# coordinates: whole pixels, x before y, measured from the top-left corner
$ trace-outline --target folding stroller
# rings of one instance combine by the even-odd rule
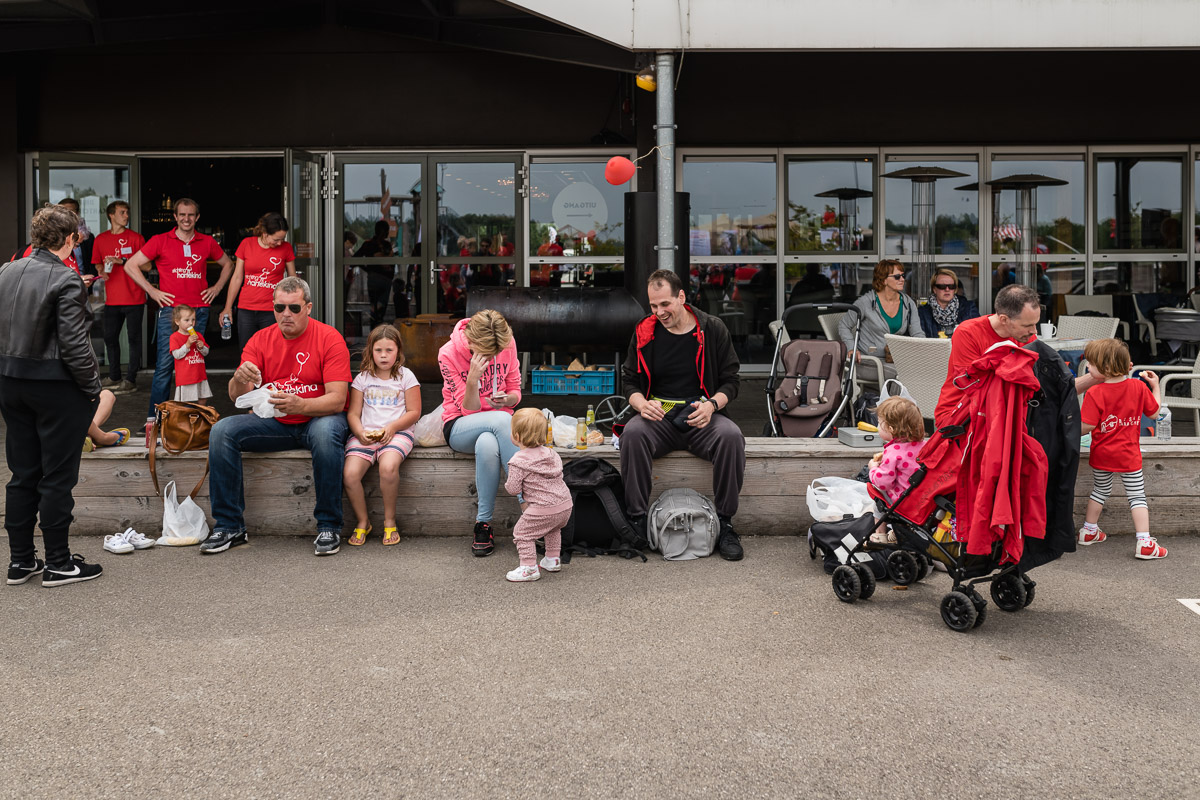
[[[789,314],[805,310],[823,311],[842,311],[853,314],[854,335],[853,342],[857,348],[861,312],[856,306],[839,303],[809,303],[790,306],[785,310],[778,326],[770,373],[766,388],[768,408],[768,435],[796,438],[821,438],[829,436],[837,422],[844,417],[850,425],[854,425],[852,401],[856,366],[853,359],[848,359],[846,346],[840,341],[796,339],[783,343],[787,333],[785,324]]]

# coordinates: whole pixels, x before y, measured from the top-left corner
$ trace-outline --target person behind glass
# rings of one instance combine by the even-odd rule
[[[511,329],[500,313],[489,308],[457,323],[448,342],[439,349],[438,361],[443,381],[443,431],[448,444],[455,451],[474,455],[478,505],[471,553],[478,557],[488,556],[495,550],[491,523],[501,473],[518,449],[511,439],[511,415],[521,399],[520,365]]]
[[[735,423],[723,411],[738,394],[741,367],[728,330],[722,320],[687,304],[681,278],[672,270],[657,270],[648,277],[647,296],[651,313],[637,324],[622,369],[622,382],[629,405],[637,412],[620,437],[620,461],[628,513],[636,529],[645,539],[650,494],[654,477],[653,460],[675,450],[685,449],[712,464],[715,505],[720,524],[716,550],[724,560],[741,560],[745,553],[731,522],[738,509],[745,468],[745,438]]]
[[[6,490],[5,521],[11,556],[6,583],[17,586],[42,573],[42,586],[51,587],[99,578],[102,568],[70,553],[69,534],[83,443],[101,394],[99,366],[88,336],[89,320],[85,287],[79,275],[64,264],[80,238],[78,216],[63,206],[48,206],[35,212],[31,226],[32,254],[0,268],[0,412],[6,425],[6,462],[11,474]],[[34,525],[41,527],[46,558],[44,562],[36,556]]]
[[[199,213],[199,204],[191,198],[181,198],[174,203],[173,209],[176,227],[170,231],[154,236],[124,264],[127,276],[160,306],[155,330],[157,355],[149,402],[148,420],[153,420],[157,405],[168,398],[174,363],[169,342],[174,326],[172,309],[175,305],[186,304],[195,309],[197,331],[207,331],[210,304],[223,290],[234,269],[233,262],[212,237],[196,230]],[[222,268],[216,283],[209,287],[206,266],[208,261],[216,261]],[[159,276],[159,288],[153,287],[142,273],[150,271],[156,265]]]
[[[216,554],[247,543],[242,453],[303,449],[311,451],[317,534],[313,550],[318,557],[337,553],[341,543],[344,448],[348,430],[345,412],[351,375],[349,351],[340,331],[311,317],[312,296],[309,284],[299,277],[286,277],[274,288],[274,309],[277,324],[253,335],[242,353],[242,362],[228,383],[228,395],[232,402],[256,388],[271,383],[270,402],[282,416],[263,418],[254,413],[229,415],[218,420],[211,429],[209,447],[211,512],[215,522],[212,533],[200,546],[201,554]]]
[[[537,580],[541,577],[539,567],[549,572],[559,572],[561,568],[561,531],[570,519],[573,509],[572,497],[563,477],[563,466],[560,456],[546,445],[546,419],[538,409],[526,408],[515,412],[512,421],[511,441],[521,449],[511,457],[505,490],[519,499],[522,515],[514,527],[513,535],[520,561],[518,567],[505,575],[510,582],[524,582]],[[539,563],[536,557],[536,541],[544,537],[546,554]]]
[[[931,293],[926,303],[918,308],[922,330],[927,338],[949,338],[961,322],[979,317],[978,305],[957,292],[960,287],[956,273],[949,269],[943,268],[935,271],[931,281]]]
[[[103,317],[103,332],[110,376],[102,381],[103,386],[120,395],[136,391],[136,378],[140,363],[146,295],[125,273],[122,265],[145,245],[143,236],[128,228],[130,213],[128,203],[117,199],[107,206],[106,213],[111,228],[96,236],[92,249],[92,264],[97,265],[105,290],[105,307]],[[120,334],[123,326],[126,330],[129,352],[129,361],[125,378],[121,379],[121,351]]]
[[[203,337],[194,326],[196,317],[194,309],[186,305],[178,305],[173,308],[173,320],[177,329],[170,337],[171,354],[175,361],[175,381],[176,387],[173,399],[178,402],[193,402],[209,406],[207,399],[213,396],[207,379],[205,359],[210,349]]]
[[[387,308],[388,293],[390,292],[395,271],[395,265],[385,265],[372,264],[360,266],[367,276],[367,290],[369,299],[372,329],[383,321]],[[385,219],[380,219],[375,224],[373,237],[365,241],[355,253],[355,257],[385,257],[394,255],[389,222]]]
[[[883,358],[886,345],[885,334],[925,338],[925,334],[921,327],[917,305],[913,299],[904,293],[906,274],[903,264],[893,259],[883,259],[874,268],[872,288],[856,300],[853,305],[862,312],[858,340],[858,351],[854,351],[854,314],[848,313],[839,321],[838,336],[858,361],[857,375],[869,381],[878,379],[874,364],[860,362],[863,354]],[[894,378],[897,374],[893,365],[884,363],[885,378]]]
[[[243,349],[254,333],[275,324],[273,309],[273,290],[283,277],[296,275],[296,256],[291,244],[286,241],[289,226],[286,219],[276,211],[262,215],[253,231],[254,235],[243,240],[235,252],[236,261],[220,320],[222,326],[228,321],[233,322],[232,310],[236,299],[238,311],[236,323],[239,344]]]

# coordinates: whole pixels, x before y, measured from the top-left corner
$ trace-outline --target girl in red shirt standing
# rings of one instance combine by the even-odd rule
[[[242,348],[257,331],[275,324],[273,309],[274,288],[285,276],[292,277],[296,276],[296,255],[292,245],[286,241],[289,229],[288,221],[276,211],[262,215],[253,231],[253,235],[242,240],[235,252],[236,261],[220,322],[223,326],[226,320],[234,322],[232,313],[236,299],[238,308],[236,326],[239,341]]]
[[[213,396],[206,377],[205,357],[209,351],[209,347],[201,334],[195,330],[196,311],[189,306],[183,304],[174,306],[172,316],[177,329],[170,337],[169,347],[175,360],[175,401],[194,402],[204,405],[208,405],[207,399]]]
[[[1116,338],[1091,341],[1084,350],[1088,373],[1101,382],[1086,391],[1081,411],[1082,432],[1092,434],[1090,461],[1094,476],[1094,487],[1089,499],[1084,526],[1079,533],[1078,544],[1087,545],[1105,541],[1106,536],[1097,525],[1104,504],[1110,494],[1114,472],[1121,476],[1133,518],[1137,539],[1135,558],[1148,560],[1167,557],[1167,550],[1150,537],[1148,506],[1146,499],[1139,438],[1141,417],[1156,415],[1162,402],[1158,375],[1150,371],[1140,373],[1146,382],[1130,379],[1131,362],[1127,345]]]

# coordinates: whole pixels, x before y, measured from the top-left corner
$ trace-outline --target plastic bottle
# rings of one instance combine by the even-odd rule
[[[221,333],[221,338],[224,340],[230,340],[232,336],[232,328],[231,319],[227,317],[222,318]]]
[[[584,418],[578,418],[577,421],[575,438],[576,440],[575,448],[578,450],[587,450],[587,426]]]
[[[1172,430],[1171,413],[1169,408],[1164,404],[1159,411],[1156,424],[1156,438],[1166,441],[1170,441]]]
[[[597,439],[597,435],[599,435],[599,430],[595,423],[595,413],[593,405],[589,405],[587,409],[585,421],[586,421],[586,429],[588,441],[594,443]],[[592,434],[596,431],[596,435]]]
[[[546,415],[547,424],[546,445],[548,447],[554,447],[553,430],[553,416],[551,412],[547,412]]]

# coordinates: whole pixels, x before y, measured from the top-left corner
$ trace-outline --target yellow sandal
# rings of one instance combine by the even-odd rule
[[[383,545],[388,546],[399,544],[400,540],[397,527],[385,527],[384,532]]]
[[[364,545],[368,535],[372,532],[373,526],[369,525],[366,529],[354,527],[353,535],[347,539],[347,544],[353,546],[360,546]]]

